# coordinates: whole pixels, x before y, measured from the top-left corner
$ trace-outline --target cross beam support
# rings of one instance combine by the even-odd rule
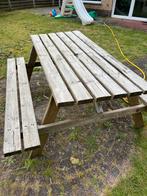
[[[97,122],[103,122],[103,121],[115,118],[119,118],[128,115],[140,115],[141,112],[146,110],[146,106],[143,104],[139,104],[141,105],[132,106],[125,108],[115,110],[111,111],[109,111],[98,114],[93,115],[91,118],[80,119],[76,120],[66,120],[53,123],[49,124],[43,125],[38,126],[38,128],[40,136],[45,134],[46,133],[54,132],[58,131],[62,132],[60,131],[73,127],[82,126],[90,123]]]

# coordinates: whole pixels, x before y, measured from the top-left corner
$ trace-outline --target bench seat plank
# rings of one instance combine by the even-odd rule
[[[18,78],[19,86],[20,104],[21,115],[22,125],[23,139],[24,145],[24,149],[32,149],[32,148],[40,146],[40,142],[38,130],[36,120],[34,111],[33,106],[31,94],[28,80],[26,68],[24,58],[22,57],[18,58],[17,57],[17,62]]]
[[[18,98],[17,85],[16,66],[15,59],[13,58],[7,60],[7,74],[6,93],[6,97],[5,114],[5,118],[4,137],[4,142],[3,151],[5,156],[21,151],[22,147],[21,146],[21,141],[20,124],[19,113]]]

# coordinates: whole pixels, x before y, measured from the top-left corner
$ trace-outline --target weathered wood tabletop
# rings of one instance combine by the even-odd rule
[[[147,92],[147,82],[132,71],[109,54],[80,32],[78,31],[71,32],[64,32],[46,34],[34,35],[31,36],[33,43],[33,45],[36,51],[42,66],[56,103],[59,106],[90,102],[94,100],[101,100],[112,99],[120,97],[133,96],[139,95]]]

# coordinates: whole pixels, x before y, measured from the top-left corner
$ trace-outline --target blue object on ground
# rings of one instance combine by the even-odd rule
[[[52,15],[54,18],[57,14],[56,9],[52,9]]]

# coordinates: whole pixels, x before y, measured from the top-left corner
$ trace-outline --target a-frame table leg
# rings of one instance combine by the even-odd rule
[[[58,113],[59,109],[56,105],[54,99],[52,95],[49,102],[49,103],[47,107],[46,111],[42,120],[42,124],[48,124],[54,122]],[[41,156],[42,154],[43,149],[47,141],[48,137],[48,133],[44,133],[46,134],[40,134],[40,137],[41,147],[33,150],[31,153],[30,158],[34,158],[38,156]]]
[[[144,123],[142,113],[135,113],[137,114],[133,114],[132,116],[134,123],[134,127],[136,128],[140,128],[144,126]],[[139,98],[136,96],[132,97],[129,97],[128,100],[130,106],[138,105],[139,103]]]
[[[35,49],[33,46],[32,48],[29,61],[26,68],[27,68],[27,72],[29,81],[30,81],[34,66],[35,63],[37,58],[37,54]]]

